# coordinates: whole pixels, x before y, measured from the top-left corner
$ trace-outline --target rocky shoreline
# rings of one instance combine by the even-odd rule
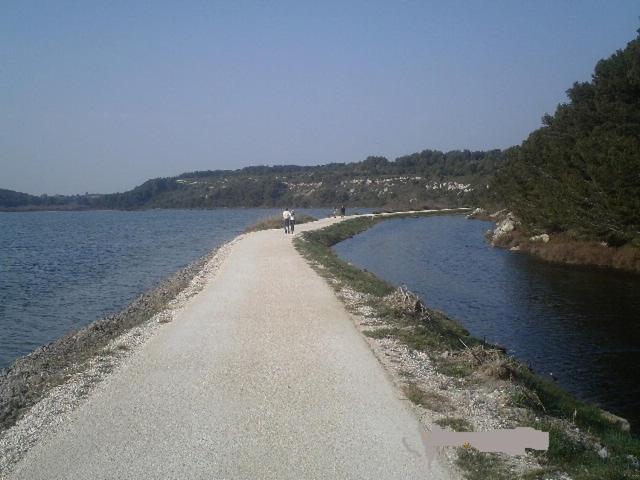
[[[47,432],[63,424],[66,416],[80,404],[112,371],[125,365],[128,357],[151,337],[162,325],[171,321],[193,295],[198,293],[217,271],[227,255],[232,245],[243,236],[239,236],[200,258],[174,274],[158,286],[140,296],[122,311],[94,322],[79,331],[73,332],[17,360],[8,368],[0,372],[0,479],[4,476],[15,462]]]
[[[486,431],[519,427],[525,420],[534,426],[541,420],[523,409],[512,406],[511,398],[518,389],[505,378],[492,378],[488,370],[499,368],[503,355],[496,350],[477,348],[460,351],[445,351],[439,354],[444,360],[466,365],[473,365],[477,376],[471,380],[442,373],[440,367],[429,352],[418,350],[391,336],[375,334],[393,327],[393,323],[383,317],[374,309],[370,308],[371,298],[348,287],[343,286],[336,292],[352,314],[355,325],[365,338],[379,361],[390,375],[394,382],[413,404],[413,408],[427,431],[433,430],[433,424],[465,431]],[[534,454],[529,453],[524,456],[494,455],[494,463],[500,464],[499,472],[491,472],[501,475],[507,474],[513,479],[542,466]],[[388,306],[394,310],[405,309],[410,312],[414,309],[401,300],[403,296],[418,300],[411,292],[400,289],[384,299]],[[450,465],[459,467],[458,450],[449,448],[440,452]],[[479,355],[482,355],[483,365],[476,365]],[[464,475],[465,467],[460,473]]]
[[[520,221],[513,213],[503,210],[491,214],[482,208],[477,208],[466,218],[496,222],[496,228],[486,232],[486,237],[492,246],[528,253],[549,262],[605,268],[635,273],[640,273],[640,248],[629,245],[619,247],[611,246],[604,242],[581,240],[576,239],[567,234],[539,233],[532,234],[524,229]]]

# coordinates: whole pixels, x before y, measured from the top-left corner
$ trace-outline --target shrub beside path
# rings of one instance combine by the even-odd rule
[[[193,297],[175,320],[165,325],[131,357],[124,367],[107,377],[61,428],[44,438],[17,464],[11,478],[36,480],[53,478],[86,479],[106,478],[255,479],[355,478],[372,479],[436,479],[452,477],[437,460],[428,468],[419,422],[407,401],[393,385],[328,284],[312,270],[292,246],[292,237],[279,230],[268,230],[244,235],[232,248],[226,260],[200,293]],[[326,219],[296,227],[300,231],[324,227],[341,220]]]

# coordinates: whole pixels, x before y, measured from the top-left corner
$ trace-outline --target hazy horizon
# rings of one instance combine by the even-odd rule
[[[574,81],[590,81],[596,62],[622,48],[636,36],[640,7],[636,1],[600,2],[502,2],[323,2],[319,4],[238,2],[141,3],[4,2],[0,28],[0,187],[35,194],[107,193],[128,190],[149,178],[171,176],[194,170],[236,169],[251,165],[297,164],[304,165],[359,161],[372,154],[393,158],[429,148],[446,151],[455,149],[486,150],[519,144],[538,126],[544,113],[552,113]]]

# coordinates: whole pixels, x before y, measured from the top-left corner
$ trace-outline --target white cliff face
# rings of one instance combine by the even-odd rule
[[[491,242],[493,246],[500,240],[506,236],[511,232],[514,231],[518,222],[511,214],[508,214],[507,217],[499,222],[493,232]]]
[[[468,219],[472,219],[476,217],[486,215],[487,213],[485,209],[479,207],[475,209],[470,213],[470,214],[465,217]]]
[[[545,234],[538,235],[530,237],[529,241],[537,242],[548,243],[550,239],[549,235],[545,233]]]
[[[497,224],[497,226],[494,232],[497,235],[508,233],[514,230],[515,228],[515,221],[510,218],[506,218]]]
[[[425,185],[426,190],[432,190],[455,191],[459,191],[468,193],[474,190],[473,186],[470,184],[465,184],[453,181],[443,182],[438,182],[432,181]]]

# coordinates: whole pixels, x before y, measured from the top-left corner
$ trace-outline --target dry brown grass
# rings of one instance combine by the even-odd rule
[[[513,376],[513,367],[508,358],[504,357],[489,361],[480,366],[477,371],[480,375],[499,380],[510,380]]]
[[[631,245],[626,245],[622,247],[610,247],[594,241],[577,240],[566,234],[553,235],[548,243],[534,242],[520,232],[516,231],[501,240],[498,245],[505,248],[517,246],[523,251],[531,254],[550,262],[611,268],[634,272],[640,272],[640,249]]]
[[[410,401],[427,409],[437,412],[444,412],[451,409],[448,399],[443,395],[439,393],[430,391],[424,391],[414,384],[410,383],[403,388],[404,393]]]
[[[439,426],[452,431],[459,432],[470,432],[474,430],[472,424],[467,420],[463,418],[455,417],[444,417],[433,422],[439,425]]]
[[[512,378],[514,368],[512,359],[499,349],[491,348],[481,345],[475,345],[475,346],[452,352],[448,357],[439,360],[438,370],[443,373],[455,376],[466,376],[474,374],[486,379],[507,380]]]

